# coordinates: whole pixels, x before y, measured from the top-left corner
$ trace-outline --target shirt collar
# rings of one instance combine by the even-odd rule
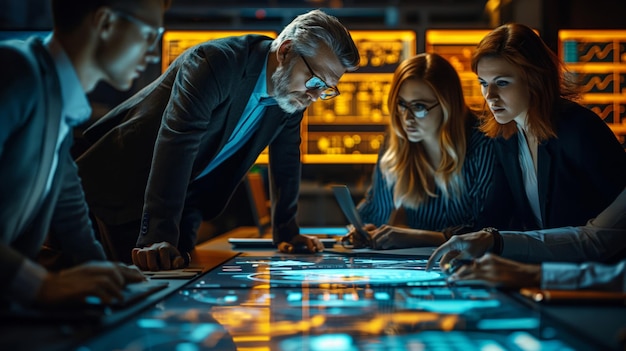
[[[91,107],[84,90],[77,75],[76,71],[65,51],[53,34],[52,34],[45,39],[46,46],[54,62],[55,66],[60,82],[61,94],[63,106],[62,115],[67,123],[72,126],[78,125],[86,121],[91,116]]]
[[[261,71],[254,88],[252,95],[258,102],[262,99],[270,104],[275,104],[275,101],[273,97],[270,97],[267,91],[267,78],[266,80],[267,72],[267,64],[269,53],[266,57]]]

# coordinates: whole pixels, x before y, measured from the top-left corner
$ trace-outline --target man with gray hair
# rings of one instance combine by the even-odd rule
[[[310,252],[322,251],[323,246],[317,238],[300,235],[296,217],[301,172],[300,149],[300,131],[303,112],[312,101],[330,99],[340,94],[336,86],[343,74],[358,69],[359,53],[348,31],[336,18],[317,9],[296,17],[274,40],[266,36],[248,35],[212,40],[186,49],[159,78],[103,117],[85,132],[85,138],[93,144],[77,160],[86,196],[109,258],[133,263],[143,269],[153,270],[179,268],[188,264],[201,220],[214,218],[223,210],[237,186],[265,148],[269,146],[270,192],[274,243],[287,252],[304,245]]]

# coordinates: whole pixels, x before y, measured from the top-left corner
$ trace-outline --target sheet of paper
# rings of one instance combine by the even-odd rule
[[[423,257],[428,257],[432,254],[436,247],[422,247],[414,248],[396,249],[384,250],[362,249],[354,249],[342,247],[341,245],[336,245],[331,249],[325,249],[325,252],[333,253],[350,255],[367,256],[400,256]]]
[[[192,278],[201,273],[203,269],[195,268],[185,268],[183,269],[168,270],[158,271],[143,271],[143,274],[153,279],[187,279]]]

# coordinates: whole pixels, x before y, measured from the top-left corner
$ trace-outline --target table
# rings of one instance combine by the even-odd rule
[[[9,328],[10,337],[3,325],[0,349],[44,349],[113,350],[390,350],[418,349],[435,350],[622,350],[618,332],[626,323],[626,305],[575,304],[543,305],[528,300],[513,292],[480,286],[450,287],[434,272],[430,275],[423,271],[424,257],[390,256],[367,257],[323,253],[295,255],[281,254],[272,249],[233,251],[228,241],[228,237],[258,237],[257,227],[241,227],[197,246],[193,254],[193,264],[203,269],[203,274],[194,279],[174,281],[167,291],[120,315],[104,326],[31,324],[26,327]]]

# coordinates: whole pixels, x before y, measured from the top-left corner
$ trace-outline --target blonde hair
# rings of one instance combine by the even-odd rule
[[[465,159],[467,144],[466,125],[472,114],[465,102],[459,77],[455,70],[446,59],[434,53],[423,53],[403,61],[398,67],[394,74],[388,99],[388,105],[391,116],[390,121],[391,130],[387,148],[381,156],[380,169],[387,182],[393,186],[394,203],[396,207],[404,206],[416,208],[430,197],[436,197],[436,187],[441,188],[444,196],[461,195],[464,185],[461,170]],[[422,143],[410,142],[403,127],[402,117],[397,110],[398,92],[404,81],[414,79],[423,81],[433,89],[443,111],[443,120],[440,130],[439,143],[442,155],[440,164],[434,169],[429,163]]]

